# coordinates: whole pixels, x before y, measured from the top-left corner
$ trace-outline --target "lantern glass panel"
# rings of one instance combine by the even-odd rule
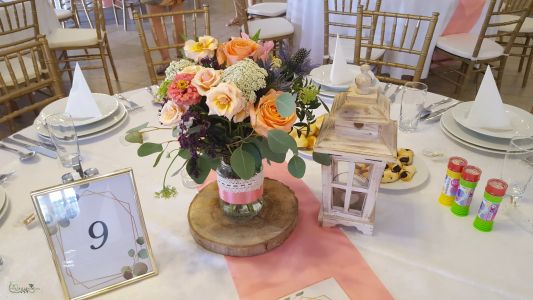
[[[333,183],[337,185],[354,187],[367,189],[369,185],[368,184],[368,175],[372,173],[373,165],[369,164],[362,164],[356,163],[355,168],[353,167],[354,163],[352,162],[341,161],[337,161],[335,171],[333,175]],[[349,185],[349,175],[351,170],[354,170],[354,174],[353,179],[351,185]]]

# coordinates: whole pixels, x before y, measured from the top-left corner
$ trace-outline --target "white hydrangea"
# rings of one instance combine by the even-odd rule
[[[260,67],[252,60],[247,58],[229,67],[223,71],[221,81],[224,82],[230,82],[236,85],[242,92],[244,97],[251,102],[255,102],[256,98],[255,92],[266,87],[266,78],[268,74],[266,70]]]
[[[194,62],[191,61],[186,59],[181,59],[177,61],[172,61],[165,71],[166,79],[167,80],[173,80],[176,74],[186,67],[194,65]]]

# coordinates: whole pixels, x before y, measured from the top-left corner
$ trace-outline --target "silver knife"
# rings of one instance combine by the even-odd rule
[[[42,141],[35,140],[27,137],[20,134],[15,134],[11,137],[17,138],[16,139],[30,143],[37,146],[41,146],[49,149],[50,150],[55,151],[57,150],[55,146],[51,143],[49,143]]]
[[[459,101],[458,102],[451,105],[447,107],[436,111],[424,116],[420,117],[420,120],[424,121],[431,120],[435,118],[439,117],[447,111],[452,108],[461,103],[463,102]]]
[[[13,144],[38,153],[47,156],[51,158],[57,158],[57,154],[56,152],[44,147],[40,146],[34,146],[23,143],[6,137],[2,141],[4,142]]]

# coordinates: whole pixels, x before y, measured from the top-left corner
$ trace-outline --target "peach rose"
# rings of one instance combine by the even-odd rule
[[[197,62],[202,59],[206,57],[213,57],[218,46],[218,40],[213,37],[209,36],[203,36],[198,38],[198,41],[191,40],[185,41],[184,48],[185,56]]]
[[[284,92],[271,90],[259,100],[257,107],[251,107],[250,113],[251,125],[258,134],[266,137],[268,135],[268,131],[272,129],[278,129],[286,132],[290,132],[297,118],[295,113],[288,117],[282,117],[278,112],[276,106],[276,99]]]
[[[200,95],[205,96],[210,89],[216,86],[220,82],[221,78],[222,71],[218,70],[215,70],[211,68],[205,68],[196,73],[196,74],[192,81],[192,85],[196,87]]]
[[[200,71],[204,69],[202,66],[198,65],[192,65],[184,68],[177,74],[191,74],[195,75],[196,74]]]
[[[253,103],[248,103],[248,105],[246,106],[238,113],[233,117],[233,122],[235,123],[239,123],[243,121],[245,119],[250,116],[250,111],[253,107]]]
[[[207,96],[206,103],[209,108],[209,115],[215,114],[220,116],[224,116],[230,120],[237,114],[242,111],[245,106],[246,102],[243,97],[241,90],[237,88],[234,84],[230,83],[221,83],[214,88],[210,89],[206,96]]]
[[[227,66],[234,64],[239,61],[251,56],[256,59],[259,54],[261,50],[261,46],[257,43],[255,41],[243,38],[234,37],[229,41],[219,46],[217,50],[217,59],[219,64],[224,64],[225,62]]]
[[[173,126],[177,125],[181,118],[184,112],[188,109],[184,106],[179,105],[172,101],[167,101],[163,107],[160,114],[159,120],[163,125],[168,126]]]

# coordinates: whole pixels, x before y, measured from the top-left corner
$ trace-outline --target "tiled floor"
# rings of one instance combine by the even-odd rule
[[[107,28],[113,56],[118,70],[119,81],[113,81],[115,92],[140,88],[149,85],[149,78],[143,54],[138,35],[134,28],[134,24],[130,22],[129,30],[125,32],[121,26],[117,27],[112,16],[111,9],[106,9]],[[518,58],[510,58],[507,67],[501,91],[504,102],[520,107],[529,111],[533,103],[533,80],[529,79],[529,85],[525,88],[521,88],[523,74],[517,72]],[[210,6],[212,35],[222,40],[238,34],[238,27],[225,27],[226,22],[234,15],[232,0],[208,0]],[[84,73],[93,92],[108,92],[103,70],[91,70]],[[453,87],[443,82],[431,75],[427,80],[431,91],[445,95],[453,96]],[[34,114],[28,114],[17,121],[17,127],[22,128],[31,124]],[[473,82],[468,86],[466,100],[474,99],[476,86]],[[0,124],[0,138],[8,133],[6,126]],[[67,92],[70,85],[67,80],[67,76],[64,76],[65,80],[64,85]]]

